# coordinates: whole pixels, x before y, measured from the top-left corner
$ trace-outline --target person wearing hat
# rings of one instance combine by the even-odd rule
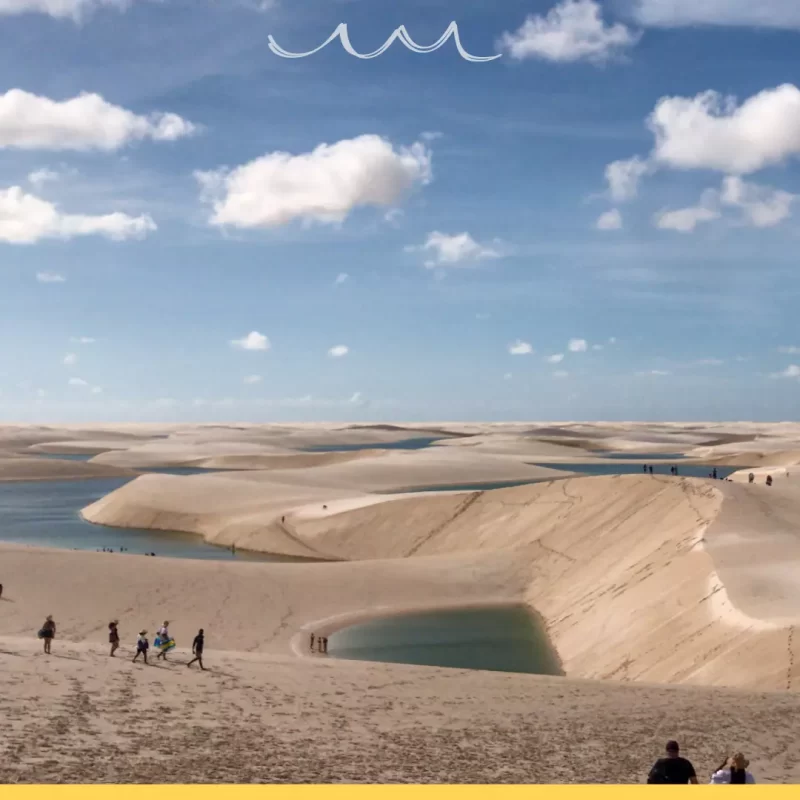
[[[681,785],[698,783],[696,772],[690,761],[680,756],[679,744],[671,739],[666,746],[666,758],[659,758],[652,768],[647,779],[647,784],[676,784]]]
[[[143,655],[144,663],[147,664],[147,652],[149,648],[149,642],[147,638],[147,630],[141,630],[137,642],[136,653],[133,659],[134,662],[136,662],[140,654]]]
[[[754,776],[747,770],[749,762],[741,752],[737,752],[730,758],[726,760],[712,776],[710,784],[755,784]]]

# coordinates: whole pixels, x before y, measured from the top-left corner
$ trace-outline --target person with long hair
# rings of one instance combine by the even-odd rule
[[[748,770],[749,762],[741,752],[737,752],[731,757],[726,759],[718,769],[713,773],[710,784],[755,784],[754,776]]]

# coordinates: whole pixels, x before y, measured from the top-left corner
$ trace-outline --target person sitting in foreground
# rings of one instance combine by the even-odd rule
[[[754,776],[747,770],[749,762],[741,752],[737,752],[730,758],[725,761],[712,776],[710,784],[755,784]]]
[[[667,757],[658,759],[652,768],[647,779],[648,784],[698,784],[696,772],[691,762],[679,755],[679,745],[675,740],[667,742],[666,749]]]

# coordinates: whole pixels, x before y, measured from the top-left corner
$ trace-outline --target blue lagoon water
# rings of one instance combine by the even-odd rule
[[[345,659],[522,673],[561,675],[560,665],[543,629],[526,609],[518,607],[468,609],[419,613],[383,618],[345,628],[329,636],[328,655]]]
[[[22,544],[67,549],[95,550],[109,547],[117,551],[123,546],[132,554],[154,553],[158,556],[197,559],[275,561],[303,561],[307,560],[238,551],[234,554],[230,550],[206,543],[199,535],[176,532],[164,532],[93,525],[80,518],[80,510],[127,483],[127,478],[105,478],[74,481],[47,481],[0,483],[0,540]]]

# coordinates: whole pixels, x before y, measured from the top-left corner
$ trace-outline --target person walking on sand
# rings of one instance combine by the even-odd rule
[[[677,741],[671,740],[666,744],[666,758],[661,758],[657,760],[651,769],[647,780],[647,784],[676,784],[681,785],[698,783],[696,772],[690,761],[680,756],[680,749]]]
[[[110,653],[110,657],[114,657],[116,651],[119,647],[120,640],[117,625],[118,627],[118,620],[114,620],[108,624],[109,630],[109,642],[111,646]]]
[[[169,621],[164,621],[163,626],[157,631],[157,646],[161,649],[156,658],[166,660],[166,654],[169,650],[173,649],[175,645],[170,636],[168,629]]]
[[[710,784],[755,784],[756,782],[753,775],[747,769],[749,762],[741,752],[737,752],[730,758],[725,760],[721,766],[713,773]]]
[[[772,486],[773,480],[771,475],[768,475],[766,479],[766,485],[770,487]]]
[[[148,664],[147,657],[147,652],[149,648],[149,642],[147,638],[147,631],[142,629],[139,633],[136,645],[136,653],[132,662],[136,662],[139,656],[142,655],[145,664]]]
[[[652,476],[654,473],[653,467],[651,464],[648,468],[649,474]]]
[[[204,647],[204,633],[203,629],[200,629],[198,635],[194,638],[192,648],[193,655],[195,656],[187,665],[189,668],[195,661],[199,662],[201,670],[205,670],[202,660],[202,658]]]
[[[43,639],[44,645],[44,654],[51,654],[51,643],[56,634],[56,625],[53,620],[52,616],[48,615],[45,622],[40,630],[38,634],[39,638]]]

